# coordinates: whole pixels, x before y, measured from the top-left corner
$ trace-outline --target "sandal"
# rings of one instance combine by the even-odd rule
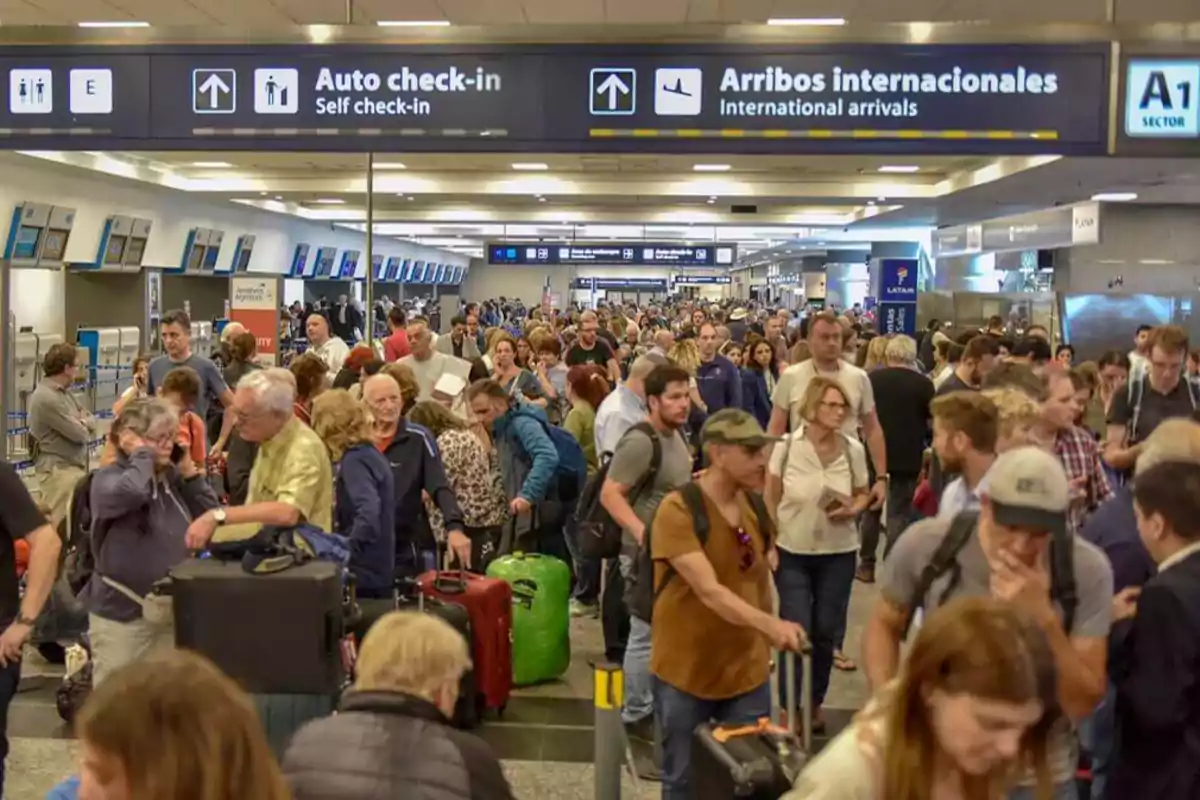
[[[857,666],[855,662],[849,658],[841,651],[837,649],[833,656],[833,666],[840,671],[849,672],[853,672],[857,670]]]

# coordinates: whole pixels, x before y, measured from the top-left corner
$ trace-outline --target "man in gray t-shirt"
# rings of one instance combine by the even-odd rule
[[[955,597],[989,595],[1018,604],[1041,623],[1053,651],[1058,674],[1058,700],[1069,720],[1078,721],[1092,713],[1105,691],[1107,638],[1110,626],[1113,583],[1111,567],[1104,553],[1089,543],[1066,533],[1066,511],[1072,495],[1064,470],[1055,455],[1031,446],[1003,453],[993,465],[982,493],[977,526],[953,560],[957,564],[933,581],[921,604],[926,614],[935,611],[939,605]],[[917,522],[900,537],[884,564],[880,577],[880,596],[865,632],[864,655],[868,680],[876,690],[894,678],[899,669],[901,640],[923,573],[954,523],[948,517]],[[1051,539],[1071,541],[1076,602],[1069,631],[1064,629],[1064,613],[1050,575]],[[1056,788],[1065,792],[1073,783],[1077,758],[1070,726],[1065,720],[1056,728],[1047,757]],[[1020,788],[1010,796],[1015,799],[1033,798],[1031,788]]]
[[[233,393],[227,385],[221,372],[212,360],[193,354],[191,348],[191,318],[182,310],[167,311],[161,322],[160,337],[166,354],[155,358],[148,364],[148,392],[152,395],[156,394],[168,373],[178,367],[189,367],[196,372],[200,380],[200,390],[193,411],[206,422],[209,405],[215,402],[229,410],[233,403]],[[211,444],[224,446],[234,425],[234,416],[226,412],[217,442]]]
[[[620,563],[621,576],[628,580],[638,551],[655,511],[665,495],[691,481],[693,459],[682,433],[690,408],[689,373],[671,364],[654,368],[644,380],[649,422],[662,446],[662,460],[651,484],[633,494],[647,475],[652,460],[653,442],[648,433],[635,427],[626,432],[617,444],[601,494],[601,503],[612,518],[625,532]],[[650,624],[634,616],[631,621],[624,662],[627,697],[621,716],[637,738],[648,739],[653,720],[653,681],[650,671]]]

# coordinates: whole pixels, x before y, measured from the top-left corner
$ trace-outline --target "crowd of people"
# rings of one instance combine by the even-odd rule
[[[99,470],[91,470],[86,445],[97,425],[72,397],[74,347],[51,348],[29,410],[42,510],[9,467],[0,465],[0,708],[6,712],[19,680],[20,652],[48,598],[70,571],[67,513],[86,486],[95,569],[77,596],[87,611],[95,690],[75,728],[82,742],[80,774],[59,797],[378,798],[409,790],[422,797],[510,797],[502,771],[481,741],[447,723],[471,655],[460,635],[433,616],[397,611],[378,620],[361,643],[356,680],[336,715],[304,726],[277,765],[245,695],[200,656],[172,651],[172,623],[146,614],[150,588],[190,554],[260,527],[308,523],[349,538],[349,567],[360,599],[386,602],[402,580],[446,562],[482,572],[496,555],[524,549],[561,557],[572,569],[571,615],[603,618],[606,653],[625,667],[624,719],[641,776],[661,781],[666,800],[703,796],[692,780],[692,734],[701,722],[750,723],[771,713],[774,652],[812,649],[811,726],[820,733],[832,671],[860,668],[844,645],[854,582],[879,585],[860,657],[873,694],[866,708],[802,771],[790,797],[866,800],[1077,799],[1081,750],[1091,771],[1090,798],[1200,798],[1200,433],[1187,332],[1172,325],[1139,328],[1131,353],[1111,352],[1085,364],[1037,324],[1016,332],[1000,318],[956,335],[934,319],[918,337],[876,334],[867,314],[693,302],[562,310],[505,300],[464,304],[446,326],[399,304],[375,310],[388,329],[379,341],[362,341],[363,312],[350,301],[295,313],[308,344],[286,367],[260,367],[251,334],[231,323],[213,359],[192,352],[186,313],[163,315],[163,355],[139,360],[134,383],[118,402]],[[599,522],[616,530],[620,552],[597,558],[582,538]],[[9,567],[18,539],[29,544],[23,593]],[[594,483],[597,510],[577,503]]]

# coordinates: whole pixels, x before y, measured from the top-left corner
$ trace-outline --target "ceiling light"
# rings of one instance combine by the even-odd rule
[[[871,200],[867,202],[868,207],[869,206],[875,206],[877,201]]]
[[[695,164],[692,169],[696,172],[726,172],[732,169],[731,165],[727,164]]]
[[[234,164],[223,161],[198,161],[196,162],[192,162],[191,166],[198,168],[204,168],[219,169],[232,168]]]
[[[274,197],[274,200],[279,201],[283,201],[283,196],[280,196],[278,195]]]
[[[77,23],[79,28],[96,28],[100,29],[113,28],[149,28],[151,23],[143,21],[86,21]]]
[[[887,198],[885,196],[881,196],[877,198],[879,202],[886,202]]]
[[[1090,199],[1094,201],[1109,202],[1126,202],[1136,200],[1139,194],[1132,192],[1104,192],[1095,194]]]
[[[401,198],[405,197],[405,194],[403,193],[397,193],[396,196]]]
[[[380,27],[448,27],[452,24],[447,20],[385,20],[375,23]]]
[[[546,198],[544,197],[539,197],[537,198],[538,202],[546,202]]]
[[[374,169],[379,170],[404,170],[408,168],[405,164],[397,162],[386,162],[384,163],[377,163],[374,165]]]
[[[828,27],[843,26],[847,24],[846,18],[770,18],[766,23],[771,26],[821,26]]]
[[[885,165],[878,168],[878,172],[883,173],[911,174],[919,171],[921,167],[914,165]]]
[[[521,171],[545,171],[549,169],[548,164],[539,162],[516,162],[511,164],[512,170]]]
[[[319,198],[311,201],[313,204],[330,205],[341,205],[345,204],[345,200],[340,198]]]

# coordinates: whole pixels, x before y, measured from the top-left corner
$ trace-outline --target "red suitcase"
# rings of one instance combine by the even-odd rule
[[[460,571],[431,571],[419,576],[420,590],[427,596],[464,606],[470,617],[474,641],[473,646],[474,667],[479,693],[488,708],[503,713],[512,690],[512,662],[511,641],[513,596],[511,586],[505,581]]]

